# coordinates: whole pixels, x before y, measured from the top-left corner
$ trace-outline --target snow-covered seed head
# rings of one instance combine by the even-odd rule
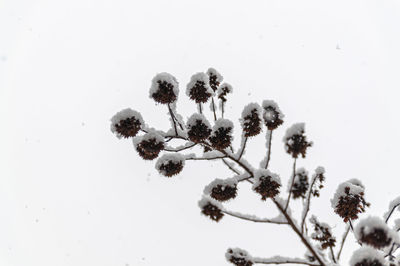
[[[309,219],[314,228],[314,232],[311,234],[311,238],[321,243],[321,248],[324,249],[335,246],[336,240],[332,233],[331,228],[328,224],[319,222],[315,216],[314,215]]]
[[[308,173],[304,168],[300,168],[296,170],[295,177],[293,183],[292,191],[292,195],[294,199],[301,198],[305,198],[309,187],[308,174]]]
[[[313,181],[315,178],[315,181],[314,185],[311,189],[311,194],[316,197],[319,197],[320,195],[320,190],[324,187],[323,183],[325,180],[325,170],[323,167],[319,166],[320,167],[317,167],[313,176]]]
[[[134,143],[137,151],[142,158],[146,160],[152,160],[158,157],[160,151],[164,149],[164,140],[162,136],[155,132],[151,132],[147,133],[137,141]]]
[[[188,95],[190,99],[195,101],[197,103],[206,103],[213,94],[213,91],[211,87],[210,88],[209,77],[204,73],[200,72],[195,74],[191,77],[191,80],[187,86],[186,94]]]
[[[135,137],[140,129],[145,124],[140,113],[129,108],[122,110],[114,115],[111,119],[111,131],[119,138],[124,138]]]
[[[237,266],[252,266],[254,263],[252,258],[248,253],[247,251],[237,248],[232,248],[228,249],[225,255],[226,259],[233,264]]]
[[[210,86],[213,90],[215,92],[218,88],[223,79],[222,75],[216,70],[214,68],[210,68],[207,70],[207,74],[209,77],[209,82]]]
[[[220,179],[216,179],[208,185],[205,187],[204,192],[205,194],[209,195],[214,199],[218,201],[222,202],[235,198],[237,194],[237,180],[233,178],[224,180]]]
[[[394,238],[398,238],[397,233],[392,231],[388,226],[381,218],[377,217],[367,217],[369,218],[362,219],[357,225],[355,229],[355,234],[357,238],[361,243],[369,245],[375,248],[380,249],[389,246],[393,242]]]
[[[289,128],[287,130],[283,140],[285,144],[285,148],[287,152],[287,153],[291,154],[293,158],[297,158],[301,154],[304,159],[306,155],[307,148],[312,146],[312,142],[308,142],[306,136],[304,135],[305,133],[305,124],[303,123],[298,123],[293,125]]]
[[[217,222],[221,220],[224,215],[222,211],[222,206],[216,201],[208,197],[202,197],[204,198],[198,202],[199,206],[201,209],[201,213],[206,216],[207,216],[212,220]]]
[[[210,136],[211,132],[211,126],[208,121],[203,114],[195,113],[188,119],[187,125],[188,131],[188,136],[191,141],[197,143],[202,141],[206,139]]]
[[[344,222],[348,222],[349,220],[353,220],[358,219],[358,214],[365,212],[365,208],[371,205],[365,201],[364,196],[364,189],[361,185],[356,185],[348,181],[341,184],[339,186],[335,193],[334,197],[331,201],[332,206],[337,214],[344,219]]]
[[[273,130],[279,127],[284,122],[283,120],[284,116],[276,102],[275,102],[271,100],[264,100],[262,104],[263,110],[263,116],[264,122],[267,127],[269,130]]]
[[[350,266],[385,266],[387,265],[383,255],[377,250],[373,248],[366,246],[364,246],[354,252],[350,260]]]
[[[218,97],[222,102],[226,102],[227,100],[226,95],[233,92],[233,89],[231,85],[227,83],[223,83],[218,89],[217,93]]]
[[[216,121],[214,126],[213,127],[211,135],[209,138],[210,141],[212,146],[213,147],[218,150],[223,150],[231,145],[232,139],[233,139],[232,135],[233,131],[233,124],[230,120],[221,118]]]
[[[150,90],[149,96],[157,102],[163,104],[167,104],[175,102],[178,96],[179,92],[179,85],[175,77],[168,73],[163,72],[158,74],[153,78],[152,83]]]
[[[261,107],[256,103],[249,103],[244,109],[242,113],[241,123],[243,128],[244,134],[245,137],[249,137],[258,135],[261,131]]]
[[[183,155],[176,153],[178,154],[165,154],[159,158],[155,166],[159,173],[167,177],[171,177],[180,173],[184,167],[185,159]]]
[[[277,195],[279,194],[279,188],[281,187],[281,183],[280,179],[278,175],[273,173],[266,169],[260,169],[255,172],[255,179],[252,188],[254,191],[261,195],[261,200],[265,200],[268,198],[273,198]]]

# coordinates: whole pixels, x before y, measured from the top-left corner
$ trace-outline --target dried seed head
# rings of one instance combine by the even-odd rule
[[[296,170],[295,177],[293,182],[292,191],[292,195],[294,199],[300,198],[300,197],[304,199],[306,196],[309,186],[308,176],[308,172],[303,168],[300,168]]]
[[[222,102],[226,102],[227,100],[226,95],[233,92],[233,90],[232,86],[227,83],[223,83],[218,89],[217,93],[218,97]]]
[[[314,228],[314,232],[312,233],[311,238],[321,243],[321,248],[324,249],[335,246],[336,240],[332,233],[331,228],[328,224],[319,222],[316,217],[313,214],[310,219],[310,223],[312,224]]]
[[[358,219],[358,214],[365,212],[365,207],[371,205],[365,201],[364,196],[364,189],[362,186],[356,185],[350,182],[345,182],[340,184],[335,194],[333,199],[331,201],[332,206],[337,214],[344,219],[344,223],[345,222],[352,220]]]
[[[273,198],[277,195],[279,194],[279,188],[281,187],[281,183],[280,179],[278,175],[273,173],[266,169],[260,169],[255,172],[254,181],[252,188],[254,191],[261,195],[261,200],[265,200],[268,198]]]
[[[237,194],[237,179],[233,178],[229,178],[231,179],[226,179],[224,180],[220,179],[216,179],[208,185],[205,187],[204,192],[205,194],[209,195],[214,199],[218,201],[222,202],[235,198]]]
[[[304,135],[305,131],[305,124],[303,123],[298,123],[293,125],[289,128],[287,130],[283,140],[285,144],[285,148],[287,152],[287,153],[291,154],[293,158],[297,158],[300,153],[304,159],[305,157],[307,148],[312,146],[312,142],[308,142],[306,136]]]
[[[369,218],[362,219],[357,225],[355,229],[355,233],[356,237],[361,243],[369,245],[375,248],[380,249],[391,245],[393,241],[398,241],[398,237],[397,233],[392,230],[381,218],[377,217],[367,217]]]
[[[206,139],[210,136],[211,132],[211,126],[205,116],[201,114],[195,113],[188,120],[187,124],[188,132],[188,136],[191,141],[197,143],[202,141]]]
[[[209,77],[204,73],[200,72],[195,74],[191,77],[191,80],[187,86],[186,94],[188,95],[191,100],[193,100],[197,103],[204,103],[208,101],[208,100],[213,94],[214,93],[211,87],[210,88]]]
[[[152,83],[150,90],[149,96],[157,102],[163,104],[169,104],[175,102],[178,96],[179,92],[179,85],[175,77],[168,73],[163,72],[158,74],[153,78]]]
[[[270,100],[264,100],[262,104],[263,110],[263,117],[265,125],[266,125],[269,130],[273,130],[280,126],[283,122],[284,115],[283,114],[276,103],[274,101]]]
[[[146,160],[152,160],[158,157],[160,151],[164,149],[164,141],[163,137],[159,134],[155,132],[149,132],[144,135],[144,136],[134,140],[134,144],[136,148],[137,151],[142,158]]]
[[[317,167],[314,174],[313,175],[312,180],[316,179],[315,180],[313,187],[311,189],[311,194],[316,197],[319,197],[320,195],[320,190],[324,187],[323,183],[325,180],[325,170],[323,167],[319,166],[320,167]]]
[[[258,135],[261,131],[261,107],[256,103],[249,103],[244,109],[242,113],[241,123],[243,128],[244,134],[245,137],[249,137]]]
[[[208,197],[203,197],[202,200],[200,200],[198,204],[201,209],[202,214],[209,217],[212,220],[217,222],[221,220],[224,215],[222,211],[222,206],[216,201]]]
[[[367,246],[364,246],[354,252],[350,260],[350,266],[383,266],[387,265],[385,260],[382,254],[378,251],[377,250]]]
[[[184,167],[185,159],[183,155],[177,153],[175,154],[165,154],[159,158],[156,164],[156,168],[159,172],[161,174],[167,177],[171,177],[180,173]]]
[[[229,120],[220,118],[216,121],[214,126],[213,127],[211,135],[209,138],[211,144],[215,149],[219,150],[223,150],[231,145],[231,143],[233,139],[232,132],[233,134],[233,123]]]
[[[209,77],[209,82],[210,86],[213,90],[215,92],[218,88],[223,79],[222,75],[216,70],[214,68],[210,68],[207,70],[207,74]]]
[[[251,266],[254,264],[253,259],[248,253],[247,251],[237,248],[232,248],[228,249],[225,255],[227,260],[233,264],[237,266]]]
[[[119,138],[124,138],[135,137],[140,129],[144,126],[144,122],[140,113],[129,108],[122,110],[114,115],[111,119],[111,131]]]

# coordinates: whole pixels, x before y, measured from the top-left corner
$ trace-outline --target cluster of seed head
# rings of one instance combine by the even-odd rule
[[[207,216],[212,220],[216,222],[218,222],[223,218],[224,214],[219,206],[211,201],[206,199],[203,199],[199,204],[201,209],[201,213],[206,216]]]
[[[336,242],[336,238],[333,236],[329,226],[323,223],[318,222],[318,221],[315,216],[310,217],[310,221],[313,225],[314,228],[314,232],[311,237],[315,240],[321,243],[321,245],[322,249],[326,249],[330,247],[334,247]]]
[[[254,264],[251,258],[247,252],[243,250],[237,249],[228,249],[226,255],[227,260],[233,264],[237,266],[251,266]]]
[[[275,103],[271,101],[266,101],[263,105],[263,110],[264,108],[263,114],[264,122],[266,126],[269,130],[274,130],[284,123],[284,121],[280,118],[283,116],[279,109],[277,107]],[[273,104],[268,104],[271,102]]]
[[[211,191],[210,196],[216,200],[223,202],[231,199],[235,198],[237,194],[237,186],[235,185],[228,185],[218,184],[212,188]]]
[[[150,139],[145,139],[136,144],[136,149],[139,155],[145,160],[153,160],[158,157],[159,153],[164,149],[164,142],[157,140],[159,139],[153,138],[148,138]]]
[[[246,137],[250,137],[258,135],[261,131],[261,120],[259,110],[257,107],[253,107],[250,111],[249,113],[245,114],[242,118],[242,123],[244,135]]]
[[[227,148],[231,145],[232,137],[232,130],[234,130],[230,127],[220,127],[215,130],[214,130],[209,138],[210,144],[211,142],[212,147],[218,150],[223,150]]]
[[[273,198],[277,195],[279,194],[279,190],[281,186],[281,184],[280,184],[274,180],[271,176],[267,175],[268,176],[263,176],[259,177],[259,181],[253,186],[253,190],[259,194],[261,195],[261,199],[265,201],[268,198]]]
[[[361,192],[357,194],[354,194],[350,192],[350,187],[345,187],[344,191],[344,195],[340,197],[338,202],[335,208],[335,211],[338,215],[344,219],[344,222],[348,222],[350,220],[354,220],[358,219],[358,215],[361,213],[365,212],[365,208],[369,206],[369,203],[366,202],[364,198],[364,192]]]
[[[312,142],[308,142],[306,136],[304,135],[304,131],[301,132],[296,134],[293,134],[292,136],[285,140],[285,146],[287,153],[291,154],[293,158],[298,158],[299,155],[302,155],[303,158],[305,158],[307,149],[308,148],[312,146]]]
[[[309,188],[308,174],[306,170],[302,168],[296,171],[294,181],[292,188],[292,196],[294,199],[301,198],[305,198],[306,196],[306,194]]]

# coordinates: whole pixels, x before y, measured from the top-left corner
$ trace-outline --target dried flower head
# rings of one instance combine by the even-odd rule
[[[306,196],[307,192],[309,188],[308,173],[304,168],[300,168],[296,170],[295,176],[293,182],[292,191],[292,195],[294,199],[300,198],[300,197],[304,199]]]
[[[119,138],[124,138],[135,137],[140,129],[144,126],[144,122],[142,117],[140,113],[129,108],[122,110],[114,115],[111,119],[111,131]]]
[[[237,266],[251,266],[254,264],[253,259],[248,253],[247,251],[237,248],[232,248],[228,249],[225,255],[227,260],[233,264]]]
[[[297,123],[288,128],[285,135],[283,139],[287,153],[291,154],[293,158],[297,158],[300,153],[304,159],[305,157],[307,148],[312,146],[312,142],[308,142],[306,136],[304,135],[305,131],[305,124],[303,123]]]
[[[314,174],[313,175],[312,180],[316,180],[315,181],[312,188],[311,189],[311,194],[316,197],[319,197],[320,195],[320,190],[324,187],[323,183],[325,180],[325,170],[323,167],[319,166],[320,167],[317,167]]]
[[[209,138],[211,144],[214,148],[218,150],[222,150],[230,146],[233,139],[232,132],[233,134],[233,124],[230,120],[221,118],[216,121],[214,126],[213,127],[211,135]]]
[[[159,158],[155,166],[159,173],[167,177],[171,177],[178,174],[182,171],[183,168],[185,163],[185,159],[183,155],[177,153],[175,154],[165,154]]]
[[[215,92],[218,88],[223,79],[222,75],[216,70],[214,68],[210,68],[207,70],[207,74],[209,77],[209,82],[210,86],[213,90]]]
[[[235,198],[237,194],[237,179],[233,178],[229,178],[231,179],[226,179],[224,180],[220,179],[216,179],[208,185],[206,186],[204,190],[204,194],[209,195],[214,199],[221,202],[229,200]]]
[[[279,188],[281,187],[281,183],[280,178],[278,175],[273,173],[266,169],[260,169],[255,172],[254,181],[252,188],[254,191],[261,195],[261,200],[265,200],[268,198],[273,198],[277,195],[279,194]]]
[[[188,134],[188,138],[193,142],[197,143],[202,141],[206,139],[210,136],[211,132],[211,126],[207,119],[206,119],[204,115],[198,113],[194,113],[188,120],[187,124]]]
[[[148,132],[150,133],[146,133],[143,137],[140,137],[136,139],[134,139],[134,144],[136,148],[137,151],[142,158],[146,160],[152,160],[158,157],[160,151],[164,149],[164,141],[163,137],[159,134],[155,132]]]
[[[314,232],[311,234],[311,238],[321,243],[322,250],[323,249],[324,249],[335,246],[336,240],[332,233],[331,228],[328,224],[319,222],[316,217],[313,214],[310,219],[309,219],[314,228]]]
[[[178,96],[179,92],[179,85],[175,77],[168,73],[163,72],[158,74],[153,78],[152,83],[149,94],[150,98],[154,99],[157,102],[163,104],[169,104],[175,102]]]
[[[380,249],[389,246],[394,240],[398,241],[398,237],[397,233],[392,230],[381,218],[377,217],[373,217],[369,217],[361,220],[357,225],[355,229],[355,233],[356,237],[361,243],[369,245],[375,248]]]
[[[210,88],[209,77],[204,73],[200,72],[195,74],[191,77],[191,80],[187,86],[186,94],[188,95],[190,99],[195,101],[197,103],[204,103],[208,101],[208,100],[213,94],[214,93],[211,87]]]
[[[377,250],[367,246],[364,246],[354,252],[350,260],[350,266],[385,266],[386,262],[383,255],[378,251]]]
[[[335,193],[334,197],[331,201],[332,206],[337,214],[344,219],[344,223],[350,220],[354,220],[358,218],[358,214],[365,212],[365,207],[370,205],[364,200],[364,187],[360,185],[356,185],[348,181],[339,185],[338,189]]]
[[[218,89],[217,93],[218,97],[222,102],[226,102],[227,100],[226,98],[227,94],[232,93],[233,91],[233,89],[231,85],[227,83],[223,83]]]
[[[246,106],[242,112],[242,114],[241,123],[243,128],[244,134],[245,137],[249,137],[258,135],[261,131],[261,107],[256,103],[251,103]]]
[[[222,207],[218,202],[208,197],[204,196],[199,202],[199,206],[201,209],[202,214],[209,217],[212,220],[217,222],[221,220],[224,215],[222,211],[223,208]]]
[[[283,122],[284,115],[279,108],[276,102],[275,102],[271,100],[264,100],[262,104],[263,110],[263,116],[264,122],[267,127],[269,130],[273,130],[280,126]]]

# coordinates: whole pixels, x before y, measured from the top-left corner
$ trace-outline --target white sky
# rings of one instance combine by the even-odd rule
[[[308,158],[298,163],[311,171],[319,165],[326,167],[328,179],[322,197],[314,202],[312,212],[331,224],[340,239],[344,226],[330,207],[330,199],[339,183],[351,178],[360,178],[367,185],[367,199],[373,204],[368,213],[379,215],[385,212],[389,201],[400,193],[398,167],[400,123],[399,113],[400,63],[400,1],[326,0],[195,1],[49,0],[0,0],[0,118],[2,122],[0,144],[0,265],[9,266],[91,265],[102,266],[142,266],[227,265],[223,256],[228,247],[241,247],[255,256],[302,256],[305,251],[292,231],[284,226],[252,224],[226,217],[219,225],[202,216],[197,205],[204,186],[216,177],[224,178],[232,175],[221,163],[189,162],[180,177],[169,179],[159,176],[153,168],[154,162],[145,162],[140,159],[129,141],[116,139],[109,130],[109,118],[120,109],[128,107],[141,111],[147,123],[166,129],[168,125],[165,108],[154,104],[148,97],[151,78],[158,72],[167,71],[176,76],[181,85],[179,110],[186,118],[196,110],[183,93],[191,74],[215,66],[236,91],[229,99],[227,114],[239,129],[238,117],[247,102],[273,99],[278,102],[286,117],[286,122],[274,136],[271,170],[279,173],[285,185],[291,169],[291,158],[284,153],[281,139],[285,129],[294,122],[306,122],[308,135],[315,144],[310,150]],[[277,212],[269,205],[261,202],[245,183],[239,190],[240,196],[227,206],[233,209],[272,218]],[[264,137],[260,136],[250,142],[246,158],[255,165],[265,156]],[[344,266],[356,246],[352,237],[344,250]],[[300,204],[294,204],[295,214],[301,213]],[[237,130],[236,145],[240,141]]]

